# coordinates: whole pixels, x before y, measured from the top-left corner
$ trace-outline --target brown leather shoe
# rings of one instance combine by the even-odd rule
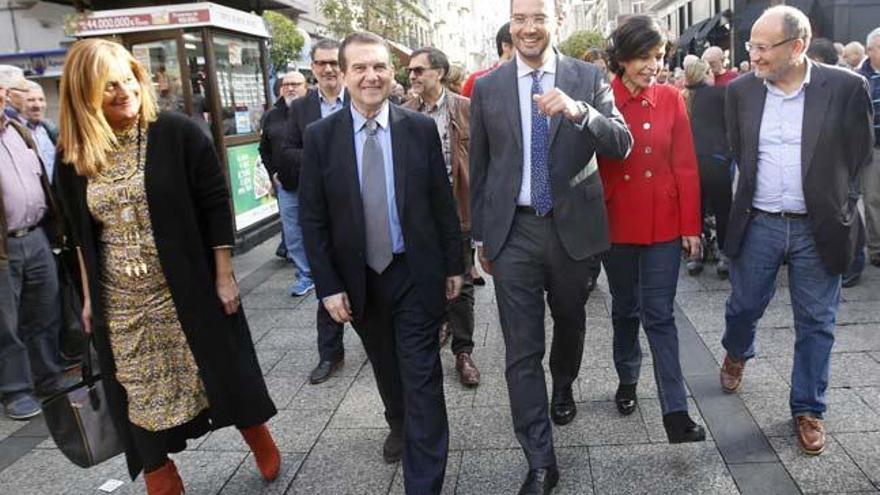
[[[826,443],[826,437],[824,425],[822,420],[811,416],[797,416],[795,420],[798,444],[805,453],[809,455],[816,455],[820,454],[824,451]]]
[[[448,322],[444,322],[441,326],[439,332],[439,346],[442,348],[448,340],[451,334],[451,330],[450,330]]]
[[[480,379],[480,373],[473,361],[470,354],[463,351],[456,356],[456,370],[459,372],[461,384],[467,387],[474,387],[479,385]]]
[[[727,393],[734,393],[738,391],[741,385],[745,363],[745,361],[737,360],[726,354],[720,370],[720,382],[723,390]]]

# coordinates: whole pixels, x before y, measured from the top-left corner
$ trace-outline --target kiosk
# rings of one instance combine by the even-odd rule
[[[100,37],[111,39],[124,45],[150,72],[161,111],[172,111],[186,113],[212,137],[225,171],[231,195],[239,246],[245,249],[277,231],[278,206],[271,194],[271,181],[262,164],[258,149],[261,118],[270,105],[270,93],[267,81],[267,40],[270,36],[261,17],[215,3],[199,2],[195,3],[87,12],[78,19],[76,33],[77,38]]]

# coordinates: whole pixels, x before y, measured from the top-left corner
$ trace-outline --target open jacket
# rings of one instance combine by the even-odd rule
[[[457,204],[462,232],[470,232],[470,209],[469,150],[470,128],[470,100],[447,90],[446,95],[446,107],[449,118],[449,136],[451,151],[451,174],[453,193]],[[421,103],[420,99],[414,98],[403,105],[404,108],[420,112]]]

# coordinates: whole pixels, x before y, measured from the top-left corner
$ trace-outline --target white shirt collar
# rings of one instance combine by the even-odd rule
[[[336,103],[340,103],[344,101],[345,87],[343,86],[338,94],[336,98]],[[319,100],[324,103],[328,103],[327,99],[319,87],[317,90],[319,96]]]
[[[516,57],[517,71],[517,78],[521,78],[526,76],[530,76],[535,69],[531,67],[523,60],[517,51]],[[555,74],[556,70],[558,54],[554,53],[538,70],[543,74],[544,73]]]
[[[390,110],[388,101],[386,100],[375,119],[380,129],[388,129],[389,117]],[[353,104],[350,107],[353,120],[353,127],[356,133],[362,130],[368,119],[357,110]]]

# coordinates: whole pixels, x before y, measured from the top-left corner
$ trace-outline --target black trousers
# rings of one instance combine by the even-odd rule
[[[440,494],[447,463],[449,435],[443,387],[442,372],[437,334],[443,317],[430,315],[424,308],[411,278],[404,255],[396,255],[391,264],[380,275],[367,268],[366,287],[366,304],[363,318],[353,324],[361,339],[374,372],[379,392],[385,407],[385,416],[392,428],[403,426],[404,446],[402,458],[405,490],[408,494]]]
[[[317,311],[317,342],[320,361],[336,361],[344,357],[343,332],[345,326],[333,320],[323,305],[319,303]]]
[[[714,214],[716,221],[716,232],[719,249],[723,249],[725,241],[732,200],[732,185],[730,171],[730,162],[713,156],[702,156],[698,156],[698,158],[703,216],[710,212]]]
[[[578,261],[569,257],[560,241],[552,218],[517,212],[507,242],[492,264],[499,315],[506,348],[506,376],[515,432],[527,458],[530,468],[544,468],[556,464],[548,407],[544,369],[542,363],[545,352],[545,292],[553,320],[553,333],[550,366],[554,389],[558,390],[572,385],[579,372],[583,350],[585,329],[585,305],[587,300],[590,271],[595,262],[588,259]]]
[[[474,346],[473,338],[474,330],[474,302],[475,304],[473,278],[471,274],[471,269],[473,262],[473,257],[471,249],[471,238],[469,232],[463,232],[462,239],[462,255],[464,260],[465,270],[463,274],[463,284],[460,295],[448,303],[446,316],[452,336],[451,349],[454,355],[461,353],[471,353]]]
[[[162,467],[168,459],[168,454],[181,452],[186,449],[188,439],[197,438],[202,436],[210,431],[209,412],[207,408],[191,420],[181,425],[169,429],[157,431],[150,431],[129,422],[129,427],[135,450],[140,457],[144,472],[149,473]]]

